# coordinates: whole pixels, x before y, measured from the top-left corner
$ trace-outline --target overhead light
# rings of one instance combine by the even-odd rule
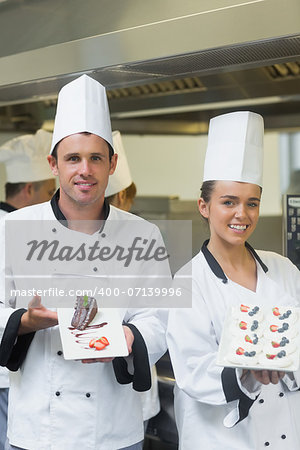
[[[235,107],[252,106],[281,103],[287,101],[295,101],[300,99],[300,96],[293,96],[292,98],[289,96],[271,96],[269,97],[253,98],[237,100],[218,102],[214,102],[191,105],[187,105],[152,109],[112,113],[111,116],[112,118],[117,119],[152,116],[170,114],[190,112],[199,111],[206,111],[216,109],[231,108]]]

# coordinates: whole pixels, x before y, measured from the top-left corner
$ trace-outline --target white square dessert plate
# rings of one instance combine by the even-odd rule
[[[98,311],[92,321],[86,329],[82,330],[74,329],[71,325],[72,318],[75,310],[72,308],[60,308],[57,310],[59,327],[62,344],[64,359],[69,360],[76,360],[124,356],[128,355],[127,346],[120,316],[118,309],[114,308],[104,308]],[[99,339],[104,336],[110,343],[103,350],[97,350],[89,346],[91,339]]]

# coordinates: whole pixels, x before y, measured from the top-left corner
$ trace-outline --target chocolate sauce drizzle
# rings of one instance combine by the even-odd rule
[[[71,334],[75,336],[76,340],[76,343],[81,344],[81,348],[87,349],[91,349],[92,350],[88,345],[90,340],[94,334],[92,330],[98,329],[103,327],[109,323],[105,322],[95,325],[90,325],[86,327],[84,331],[77,333],[78,330],[73,327],[68,327],[68,328],[71,332]]]

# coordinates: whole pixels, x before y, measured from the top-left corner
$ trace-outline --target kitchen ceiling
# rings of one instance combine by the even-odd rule
[[[80,2],[76,0],[62,2],[41,0],[9,0],[0,5],[0,28],[11,34],[5,45],[0,41],[0,130],[34,131],[44,123],[54,119],[57,92],[64,84],[82,73],[87,73],[107,86],[113,128],[126,133],[193,134],[206,133],[209,118],[231,110],[248,109],[263,114],[267,129],[296,130],[300,127],[300,6],[299,0],[287,0],[283,6],[280,0],[257,0],[249,1],[219,0],[201,1],[189,0],[184,7],[179,1],[152,2],[153,10],[133,0],[122,0],[128,8],[116,15],[117,0]],[[106,22],[100,13],[99,6],[106,4]],[[45,13],[51,13],[52,22],[46,26]],[[105,33],[95,35],[98,25]],[[139,14],[129,15],[138,8]],[[91,8],[86,12],[87,4]]]

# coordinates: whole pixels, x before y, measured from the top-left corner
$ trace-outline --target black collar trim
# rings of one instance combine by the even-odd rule
[[[63,225],[67,227],[67,220],[66,218],[59,207],[58,201],[59,201],[60,194],[60,190],[58,189],[52,198],[50,202],[53,212],[57,220],[60,221]],[[110,206],[107,200],[105,198],[104,200],[103,208],[104,210],[104,221],[106,221],[109,215],[110,211]],[[103,227],[102,226],[100,232],[102,232],[103,231]]]
[[[207,246],[210,240],[206,240],[203,244],[201,250],[210,268],[215,275],[222,280],[223,284],[228,282],[228,280],[220,265],[208,249]],[[245,241],[245,246],[247,247],[258,262],[262,268],[265,273],[268,271],[268,267],[263,263],[261,259],[251,245],[246,242]]]
[[[67,223],[67,219],[66,218],[60,209],[58,203],[60,195],[60,190],[58,189],[52,198],[50,202],[53,212],[55,216],[58,221],[66,221]]]
[[[1,200],[0,205],[0,209],[5,211],[9,213],[14,211],[18,209],[9,204],[5,202],[2,202]]]

